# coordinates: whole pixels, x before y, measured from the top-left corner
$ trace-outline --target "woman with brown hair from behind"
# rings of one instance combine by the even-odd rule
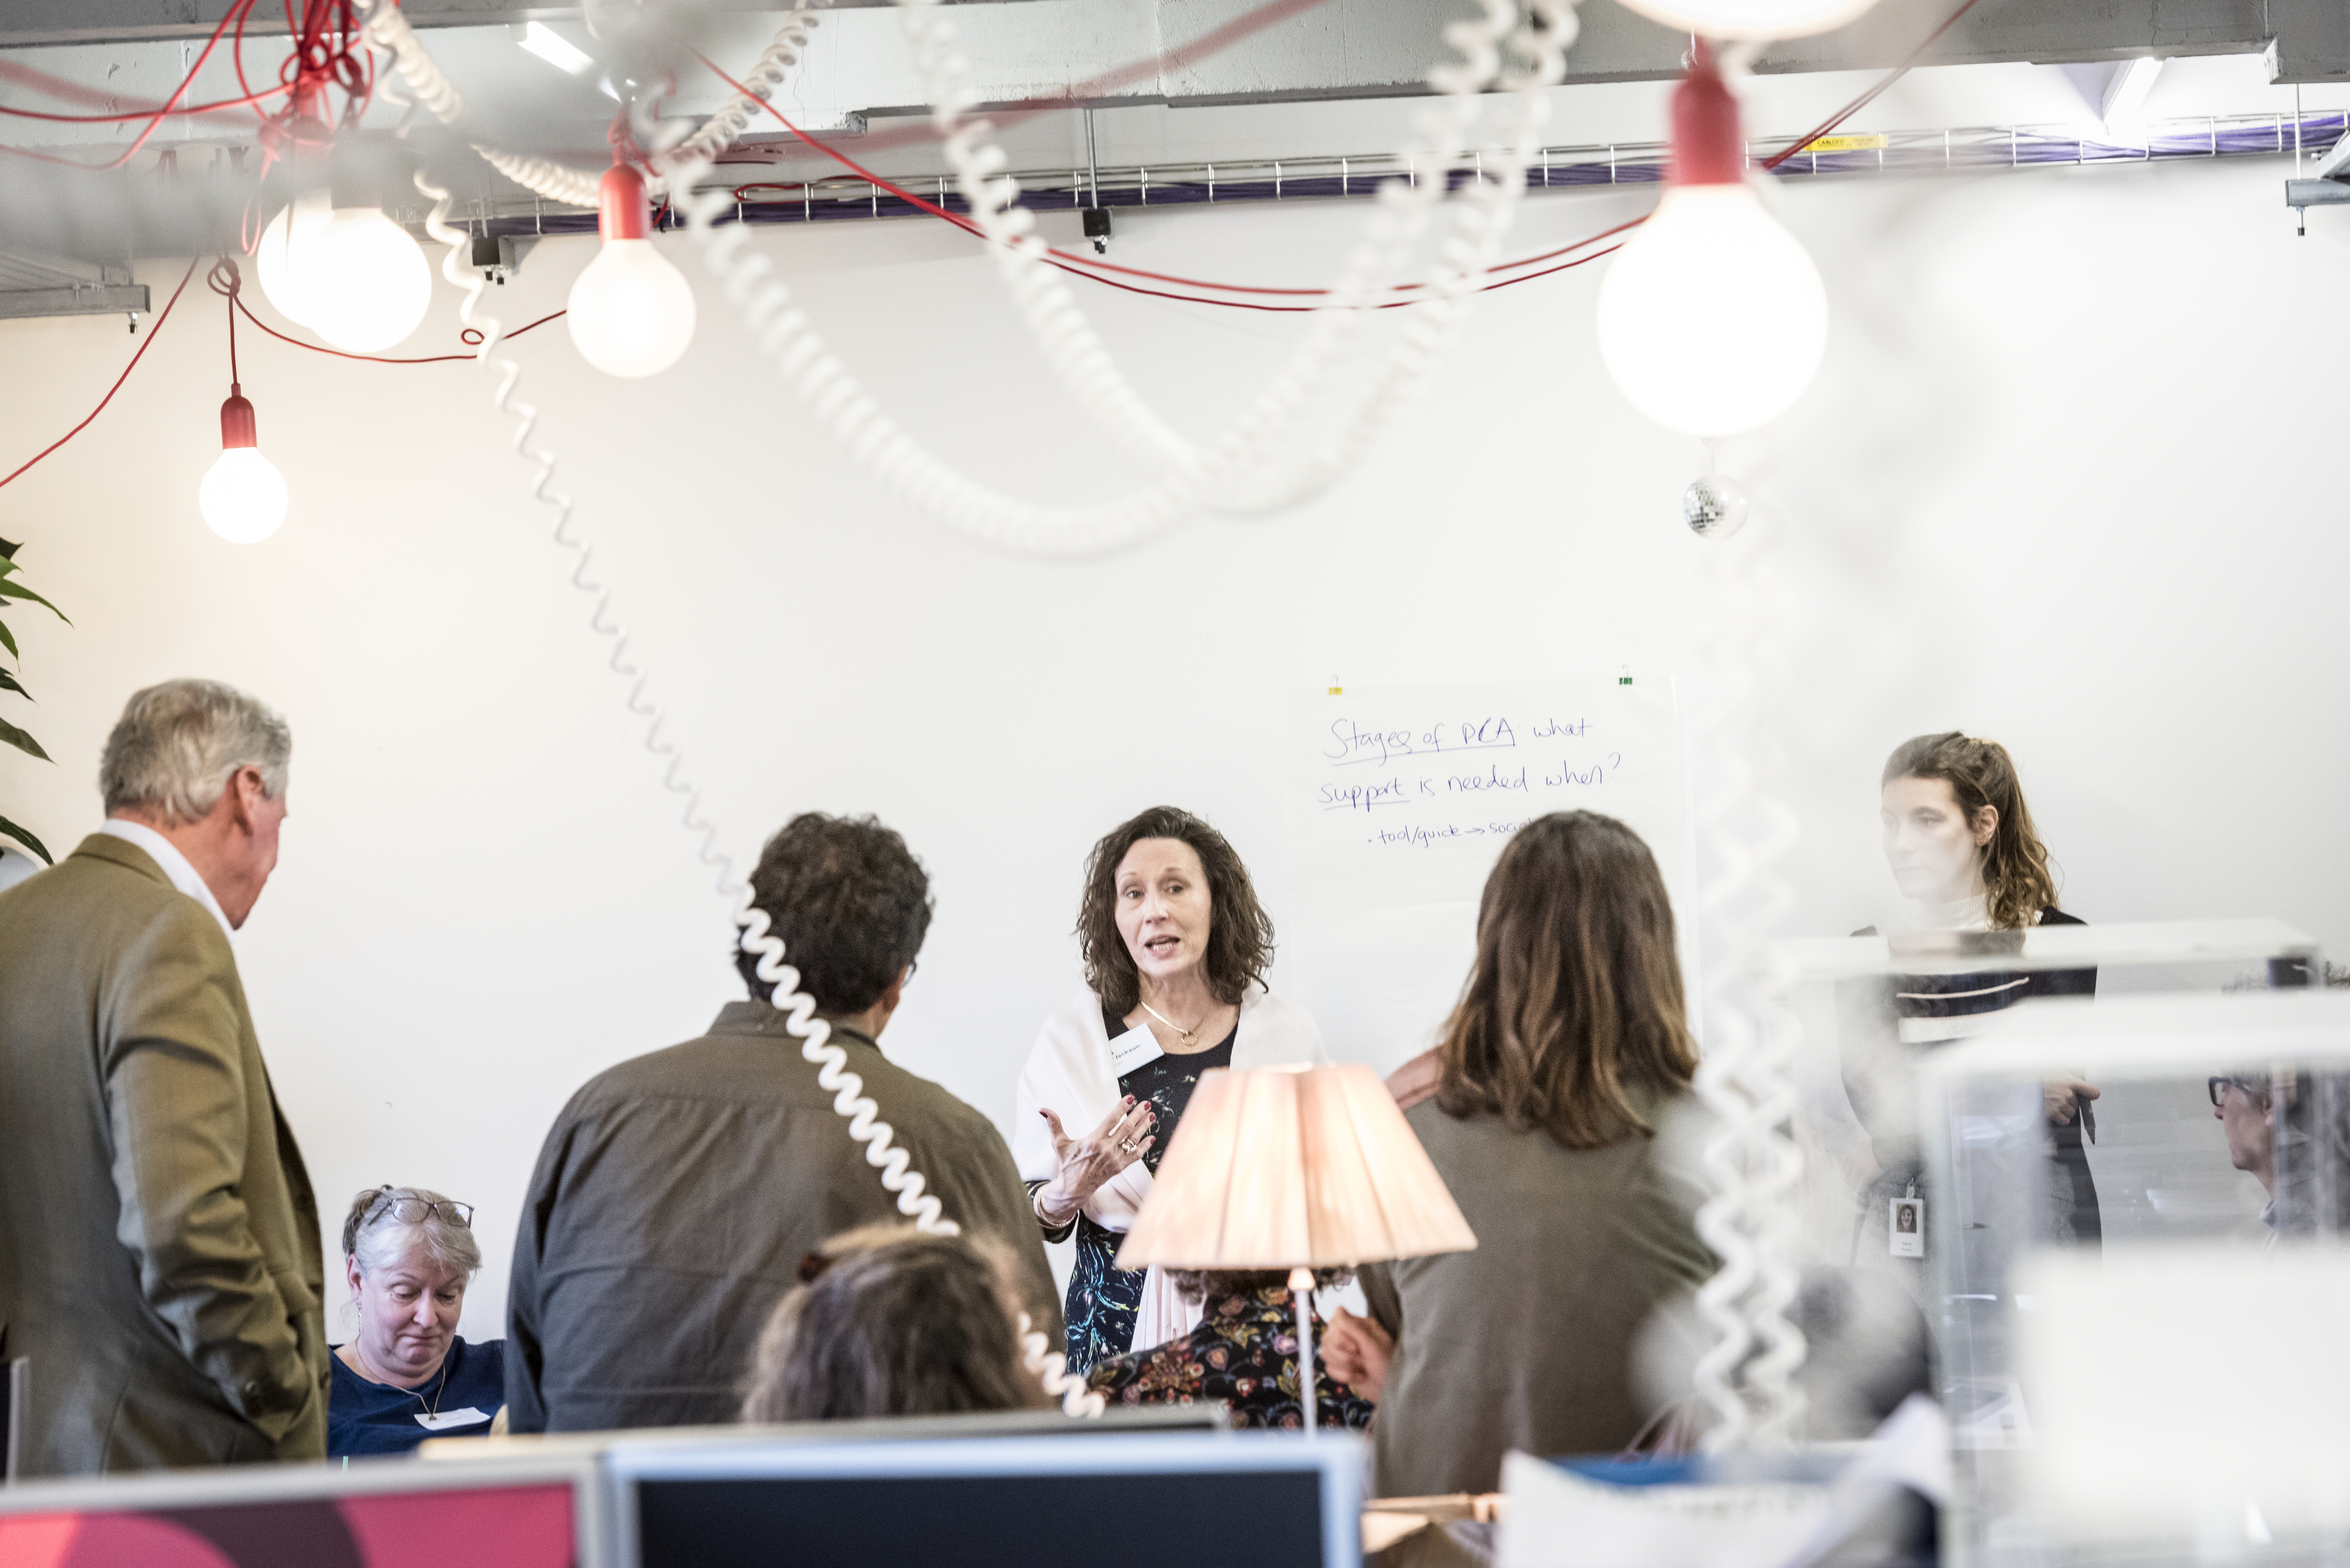
[[[1696,1064],[1666,886],[1648,846],[1621,822],[1586,811],[1536,818],[1511,838],[1483,888],[1473,970],[1437,1049],[1395,1075],[1409,1121],[1479,1238],[1475,1251],[1367,1266],[1360,1274],[1371,1318],[1339,1314],[1324,1351],[1330,1373],[1376,1402],[1377,1494],[1386,1496],[1495,1491],[1506,1449],[1541,1454],[1616,1452],[1635,1438],[1650,1417],[1632,1387],[1632,1343],[1655,1307],[1710,1277],[1716,1265],[1693,1228],[1701,1190],[1659,1158],[1659,1130],[1686,1103]]]

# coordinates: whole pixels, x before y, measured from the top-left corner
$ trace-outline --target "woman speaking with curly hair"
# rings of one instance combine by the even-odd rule
[[[1180,1336],[1198,1325],[1200,1311],[1162,1272],[1115,1269],[1116,1250],[1150,1189],[1159,1159],[1202,1072],[1222,1067],[1246,1069],[1328,1061],[1316,1024],[1303,1008],[1269,994],[1262,979],[1274,953],[1274,929],[1235,849],[1206,821],[1172,806],[1156,806],[1118,826],[1096,844],[1087,862],[1077,927],[1087,985],[1046,1022],[1020,1079],[1013,1149],[1046,1241],[1076,1240],[1076,1258],[1066,1297],[1067,1355],[1072,1372]]]

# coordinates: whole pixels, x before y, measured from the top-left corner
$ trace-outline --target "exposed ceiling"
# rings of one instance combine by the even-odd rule
[[[1004,121],[1097,108],[1347,104],[1420,93],[1447,22],[1470,11],[1468,0],[976,0],[952,16],[979,88]],[[423,120],[409,143],[437,175],[474,197],[519,196],[464,146],[468,139],[591,167],[603,161],[614,84],[674,79],[668,112],[691,119],[714,112],[732,95],[692,53],[746,67],[783,19],[779,10],[691,0],[603,0],[592,6],[520,6],[490,0],[406,0],[403,9],[466,96],[473,116],[463,139]],[[255,200],[255,115],[242,110],[168,119],[126,168],[103,173],[27,159],[0,159],[0,245],[107,262],[231,246]],[[1933,65],[2024,62],[2080,65],[2146,57],[2265,55],[2272,81],[2350,83],[2350,0],[1980,0],[1927,55]],[[0,99],[14,106],[114,114],[162,101],[181,81],[230,0],[12,0],[0,10]],[[847,134],[894,172],[935,168],[935,154],[920,134],[920,95],[890,6],[858,0],[833,6],[776,103],[806,130]],[[1901,62],[1953,9],[1957,0],[1884,0],[1853,26],[1772,47],[1754,65],[1762,76],[1885,69]],[[1583,0],[1568,85],[1660,81],[1679,74],[1687,39],[1608,0]],[[0,131],[15,148],[87,166],[105,163],[126,141],[122,127],[11,120]],[[517,46],[526,22],[546,24],[596,62],[573,75]],[[194,101],[239,97],[234,65],[220,49],[197,78]],[[253,33],[244,47],[248,74],[273,81],[285,40]],[[771,125],[746,145],[745,156],[788,156],[789,140]],[[379,102],[363,123],[388,132],[400,111]]]

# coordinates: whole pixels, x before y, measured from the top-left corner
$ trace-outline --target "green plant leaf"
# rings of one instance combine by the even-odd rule
[[[55,865],[54,858],[38,838],[27,830],[4,816],[0,816],[0,836],[13,837],[33,852],[45,864]]]
[[[4,669],[0,669],[0,691],[13,691],[26,697],[28,701],[32,701],[29,692],[20,682],[15,675]]]
[[[19,569],[16,562],[10,559],[0,557],[0,576],[4,576]]]
[[[10,559],[22,545],[0,538],[0,559]]]
[[[0,576],[0,598],[15,597],[37,603],[48,608],[63,621],[70,625],[69,619],[55,606],[38,594],[18,583],[9,581]]]
[[[17,643],[4,622],[0,622],[0,647],[5,647],[11,655],[21,657]]]
[[[0,721],[0,743],[13,746],[40,760],[48,761],[52,760],[29,733],[4,721]]]

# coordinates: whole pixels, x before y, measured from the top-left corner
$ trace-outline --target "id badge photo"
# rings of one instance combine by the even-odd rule
[[[1925,1254],[1926,1200],[1913,1195],[1906,1195],[1889,1199],[1888,1229],[1890,1254],[1895,1257],[1922,1259]]]

